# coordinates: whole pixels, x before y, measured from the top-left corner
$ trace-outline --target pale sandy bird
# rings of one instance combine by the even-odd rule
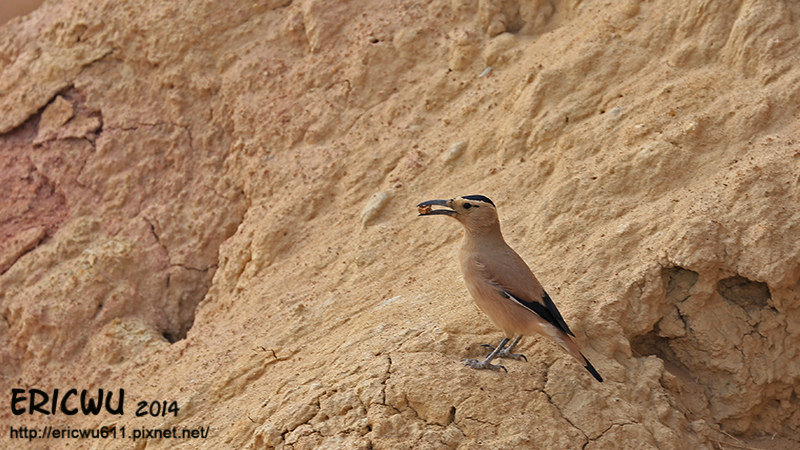
[[[570,336],[574,336],[551,299],[525,262],[505,241],[502,235],[495,205],[489,198],[481,195],[470,195],[448,200],[431,200],[418,204],[419,216],[446,215],[457,219],[465,229],[459,256],[462,273],[467,288],[477,305],[506,335],[484,360],[465,359],[466,365],[478,369],[506,370],[503,366],[491,364],[492,360],[497,357],[524,359],[523,355],[511,353],[523,335],[537,333],[554,340],[564,348],[600,382],[602,378],[585,356],[581,352]],[[433,206],[442,206],[450,209],[433,209]],[[505,347],[513,337],[511,344]]]

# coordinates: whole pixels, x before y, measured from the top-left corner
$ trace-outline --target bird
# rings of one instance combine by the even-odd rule
[[[497,357],[528,360],[524,355],[511,353],[524,335],[540,334],[557,342],[600,383],[603,379],[572,339],[574,335],[551,298],[525,262],[505,241],[501,231],[496,205],[485,195],[467,195],[447,200],[428,200],[417,205],[419,216],[445,215],[458,220],[464,228],[459,257],[463,278],[468,291],[478,307],[505,335],[496,348],[485,344],[492,351],[482,360],[464,359],[465,365],[477,369],[507,370],[504,366],[490,363]],[[445,209],[433,209],[434,205]]]

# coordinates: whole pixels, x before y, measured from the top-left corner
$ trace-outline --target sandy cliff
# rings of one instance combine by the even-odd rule
[[[131,2],[54,0],[0,28],[0,412],[2,447],[23,445],[9,437],[9,427],[211,429],[205,439],[36,439],[26,448],[587,448],[798,448],[800,431],[800,6],[790,1],[747,0],[726,2],[489,0],[330,2],[312,0]],[[507,374],[467,369],[459,359],[479,356],[501,336],[469,300],[455,257],[461,228],[453,221],[416,218],[416,202],[465,194],[485,194],[497,203],[506,237],[539,276],[605,381],[600,385],[554,343],[532,336],[519,347],[531,362],[509,361]],[[12,389],[126,390],[125,415],[12,414],[9,405]],[[177,401],[179,414],[135,416],[137,402]]]

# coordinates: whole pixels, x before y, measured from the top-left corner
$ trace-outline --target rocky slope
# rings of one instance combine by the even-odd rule
[[[799,5],[789,1],[675,2],[534,1],[324,2],[320,0],[121,2],[64,0],[50,2],[0,28],[0,360],[0,396],[9,406],[12,389],[125,391],[125,415],[13,414],[3,407],[1,446],[19,446],[8,427],[167,429],[211,428],[206,439],[142,438],[135,448],[796,448],[800,443],[800,211],[800,70]],[[527,260],[559,306],[583,350],[607,381],[599,384],[552,342],[528,337],[519,348],[531,362],[507,362],[508,373],[473,371],[461,363],[501,336],[468,299],[455,258],[461,228],[454,221],[416,218],[416,202],[464,194],[485,194],[497,202],[506,239]],[[26,448],[131,448],[129,439],[50,439],[25,442]],[[177,401],[179,414],[135,416],[138,401]]]

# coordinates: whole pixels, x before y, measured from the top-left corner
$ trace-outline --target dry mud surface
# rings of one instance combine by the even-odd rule
[[[0,28],[0,436],[0,447],[19,448],[8,427],[211,428],[206,439],[45,439],[23,444],[30,448],[516,449],[523,448],[791,449],[800,447],[800,318],[800,6],[794,1],[489,1],[146,1],[56,0]],[[505,235],[542,281],[605,382],[597,383],[556,344],[534,336],[520,345],[530,362],[508,361],[508,374],[467,369],[459,360],[480,355],[501,335],[474,307],[460,278],[455,256],[461,229],[453,220],[416,218],[416,202],[482,193],[497,203]],[[9,406],[12,389],[126,389],[125,415],[12,414]],[[135,417],[136,401],[177,401],[179,415]]]

